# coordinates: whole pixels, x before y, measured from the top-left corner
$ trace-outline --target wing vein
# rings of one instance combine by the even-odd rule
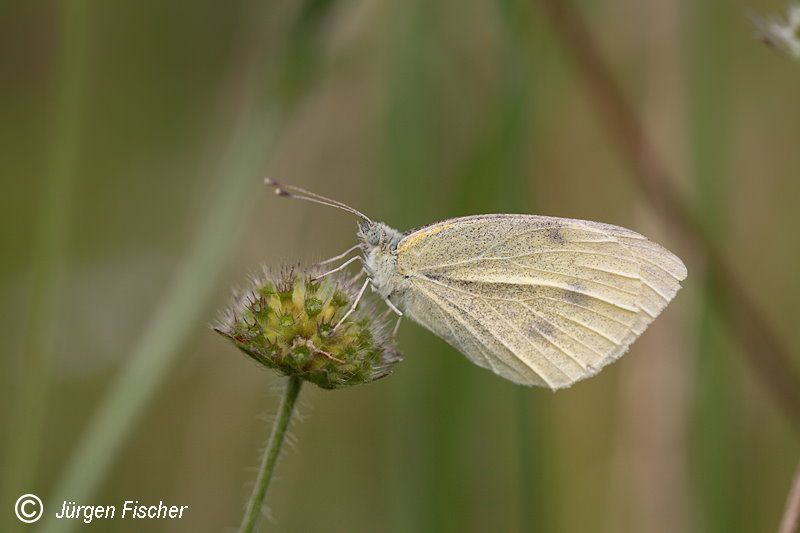
[[[445,263],[417,269],[418,272],[424,272],[461,266],[474,263],[481,261],[494,261],[511,260],[552,253],[568,253],[592,255],[617,259],[623,259],[638,264],[633,256],[627,257],[608,253],[586,250],[545,249],[509,256],[489,257],[479,256],[450,263]],[[619,242],[617,241],[602,241],[605,242]],[[594,243],[599,241],[585,241]],[[573,242],[581,242],[579,241],[570,241]]]
[[[499,242],[492,245],[479,256],[482,257],[501,246],[506,244],[510,239],[538,232],[551,230],[569,226],[560,225],[551,222],[550,224],[540,227],[530,229],[520,233],[510,235],[506,237]],[[601,235],[605,237],[611,237],[611,239],[606,239],[599,241],[592,241],[576,240],[571,242],[618,242],[618,240],[612,235],[605,231],[602,231],[594,228],[578,225],[579,230],[586,232]]]
[[[588,324],[573,318],[558,311],[553,309],[548,311],[581,327],[606,339],[611,342],[615,345],[619,345],[620,343],[603,332],[603,331],[596,329]],[[594,351],[600,355],[605,356],[595,350]],[[628,328],[629,332],[630,330],[629,326]]]
[[[652,260],[643,254],[634,253],[632,250],[632,253],[637,261],[647,263],[656,268],[666,273],[677,282],[683,281],[684,277],[682,278],[675,275],[662,265]],[[670,262],[677,262],[681,264],[683,263],[669,251],[665,250],[664,252],[659,251],[659,253],[669,258]],[[641,246],[622,244],[626,246],[630,249],[634,249],[639,250],[652,251],[651,249]]]
[[[636,306],[635,310],[597,295],[584,292],[574,289],[565,289],[562,285],[543,283],[541,282],[536,284],[524,284],[527,286],[536,286],[553,288],[573,291],[590,298],[598,300],[623,310],[631,312],[638,312],[640,307]],[[475,298],[485,298],[493,300],[503,301],[524,302],[528,300],[524,299],[516,299],[497,297],[499,298],[491,298],[473,293],[465,289],[458,288],[436,279],[430,278],[424,275],[418,276],[411,276],[415,279],[419,279],[443,286],[449,289],[466,294]],[[521,285],[516,283],[483,281],[479,283],[497,283],[515,285]]]
[[[521,268],[543,273],[567,277],[590,283],[592,283],[624,293],[633,296],[639,296],[639,292],[631,292],[618,287],[582,276],[546,270],[524,265],[514,262],[511,263]]]
[[[540,336],[559,351],[566,355],[570,359],[579,367],[585,371],[587,370],[584,364],[558,344],[546,334],[537,327],[536,329]],[[503,317],[492,305],[488,306],[503,320],[523,338],[528,342],[534,350],[539,351],[532,342],[530,338],[517,328],[514,324]],[[541,316],[528,306],[523,303],[522,305],[539,318],[552,327],[561,331],[557,326],[545,318]],[[566,375],[564,371],[560,369],[556,363],[551,361],[553,365]],[[569,380],[573,381],[575,380],[567,375]],[[568,333],[567,336],[571,337]],[[577,341],[577,339],[572,339]]]
[[[598,311],[594,309],[571,302],[566,300],[562,300],[554,298],[547,296],[538,296],[534,298],[540,299],[544,299],[573,306],[593,313],[604,318],[615,322],[627,328],[633,327],[629,324],[627,324],[616,318],[605,314]]]
[[[473,328],[456,314],[451,314],[455,320],[471,334],[474,339],[476,339],[475,344],[479,351],[481,356],[491,370],[497,373],[496,366],[492,363],[492,358],[486,355],[485,348],[478,339]],[[420,286],[420,288],[439,308],[446,318],[448,311],[439,300],[441,297]],[[530,365],[525,365],[538,375],[550,386],[553,386],[543,375],[540,370],[535,369]],[[516,369],[504,361],[500,360],[501,363],[519,376],[524,380],[524,376]],[[513,356],[514,354],[503,342],[503,345]],[[448,328],[454,333],[452,326],[448,324]],[[454,305],[460,312],[465,312],[460,308]],[[453,339],[457,338],[456,334]]]
[[[642,280],[641,276],[637,274],[638,275],[633,275],[626,273],[608,270],[587,265],[581,265],[581,267],[591,270],[605,273],[622,277],[629,279],[636,280]]]
[[[521,304],[540,319],[544,321],[552,327],[564,334],[572,340],[590,350],[602,358],[604,357],[604,355],[591,346],[588,345],[551,321],[526,304]],[[585,365],[568,352],[553,342],[550,338],[540,331],[540,334],[560,350],[566,354],[575,361],[586,371]]]
[[[511,355],[524,364],[534,372],[546,383],[553,389],[556,385],[550,381],[542,370],[538,366],[524,358],[518,356],[513,349],[504,342],[504,340],[487,327],[486,332],[504,347]],[[452,304],[463,313],[477,321],[476,317],[460,306],[454,303]],[[478,336],[473,334],[471,329],[463,320],[459,320],[462,325],[472,333],[474,338],[477,340]],[[575,381],[557,366],[552,365],[570,381]],[[423,288],[419,285],[421,289],[430,296],[431,292]],[[417,278],[427,280],[427,278]],[[488,307],[493,308],[490,304]],[[476,297],[480,300],[482,298]]]

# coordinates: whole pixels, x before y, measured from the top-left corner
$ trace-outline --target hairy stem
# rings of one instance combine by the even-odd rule
[[[265,498],[288,429],[301,388],[302,382],[300,378],[294,376],[289,378],[264,454],[262,458],[254,488],[247,505],[239,531],[243,533],[250,533],[254,530],[263,508]]]
[[[535,0],[550,17],[556,35],[572,58],[590,97],[593,101],[622,154],[632,169],[632,175],[649,201],[671,226],[677,228],[688,243],[705,253],[709,278],[714,279],[733,302],[721,310],[723,319],[743,347],[743,351],[756,374],[776,400],[796,429],[800,429],[800,380],[791,353],[776,334],[745,286],[733,269],[708,228],[682,195],[644,130],[640,119],[618,85],[582,19],[567,2],[559,0]]]

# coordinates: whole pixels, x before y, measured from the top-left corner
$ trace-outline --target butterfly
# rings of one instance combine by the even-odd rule
[[[359,218],[356,246],[322,263],[343,259],[356,250],[361,252],[320,277],[339,271],[356,261],[361,261],[366,278],[350,311],[354,309],[370,284],[399,317],[408,317],[448,342],[474,363],[516,383],[560,390],[597,373],[606,365],[620,358],[675,296],[688,272],[679,257],[638,233],[619,226],[583,220],[523,214],[489,214],[452,218],[402,234],[345,204],[295,186],[285,185],[266,179],[279,195],[302,199],[348,211]]]

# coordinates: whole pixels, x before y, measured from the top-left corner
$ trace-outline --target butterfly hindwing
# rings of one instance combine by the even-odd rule
[[[397,272],[408,278],[413,289],[405,301],[406,314],[466,354],[473,362],[515,382],[561,388],[594,374],[602,367],[620,357],[675,295],[687,273],[682,261],[662,247],[625,228],[586,221],[528,215],[483,215],[448,220],[413,232],[399,243],[397,251]]]

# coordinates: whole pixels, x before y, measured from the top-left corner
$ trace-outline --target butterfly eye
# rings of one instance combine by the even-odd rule
[[[367,234],[367,243],[373,246],[377,246],[381,244],[382,238],[382,233],[379,227],[371,227]]]

